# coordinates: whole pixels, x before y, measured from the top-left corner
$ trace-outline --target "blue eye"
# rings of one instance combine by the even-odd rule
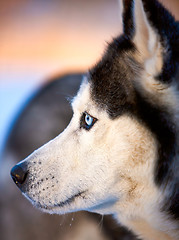
[[[93,117],[89,116],[91,115],[86,114],[85,117],[85,123],[89,126],[91,126],[93,122]]]
[[[97,120],[97,119],[93,117],[86,112],[85,111],[82,115],[80,123],[80,127],[81,127],[87,130],[90,130],[91,128]]]

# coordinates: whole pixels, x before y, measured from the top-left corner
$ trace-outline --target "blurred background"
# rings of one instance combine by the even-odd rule
[[[83,73],[96,63],[102,54],[107,43],[122,31],[119,5],[117,0],[8,0],[0,0],[0,7],[0,131],[0,201],[0,231],[2,240],[16,239],[20,240],[33,239],[88,239],[135,239],[122,228],[118,228],[112,220],[107,218],[101,220],[100,216],[83,213],[75,215],[76,221],[72,224],[73,215],[68,216],[64,219],[58,216],[51,217],[37,212],[21,195],[11,181],[9,174],[9,170],[14,163],[24,158],[36,148],[61,132],[71,118],[71,110],[65,97],[74,96],[80,84]],[[179,19],[179,0],[161,0],[177,19]],[[94,234],[89,238],[89,232],[95,229]],[[78,231],[82,232],[79,238]],[[42,225],[41,229],[36,225]],[[67,233],[62,234],[63,230]]]

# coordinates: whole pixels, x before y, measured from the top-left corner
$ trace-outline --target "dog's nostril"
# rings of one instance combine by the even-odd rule
[[[15,183],[18,184],[18,183],[22,184],[24,183],[27,176],[27,171],[24,170],[21,166],[17,165],[16,165],[12,168],[11,172],[11,176]]]

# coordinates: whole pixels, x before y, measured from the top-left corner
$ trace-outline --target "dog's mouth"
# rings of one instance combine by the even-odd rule
[[[64,201],[48,206],[50,205],[41,204],[40,202],[36,202],[31,199],[36,207],[40,209],[49,211],[57,208],[61,208],[67,205],[69,205],[74,202],[77,198],[81,198],[80,197],[84,199],[85,197],[85,195],[86,191],[83,191],[79,192],[77,194],[73,195]]]

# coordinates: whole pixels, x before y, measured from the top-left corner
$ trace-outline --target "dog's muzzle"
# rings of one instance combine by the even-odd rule
[[[24,184],[28,174],[27,166],[28,165],[24,162],[21,163],[16,165],[11,169],[11,173],[10,173],[12,178],[18,187],[21,189],[21,186]]]

